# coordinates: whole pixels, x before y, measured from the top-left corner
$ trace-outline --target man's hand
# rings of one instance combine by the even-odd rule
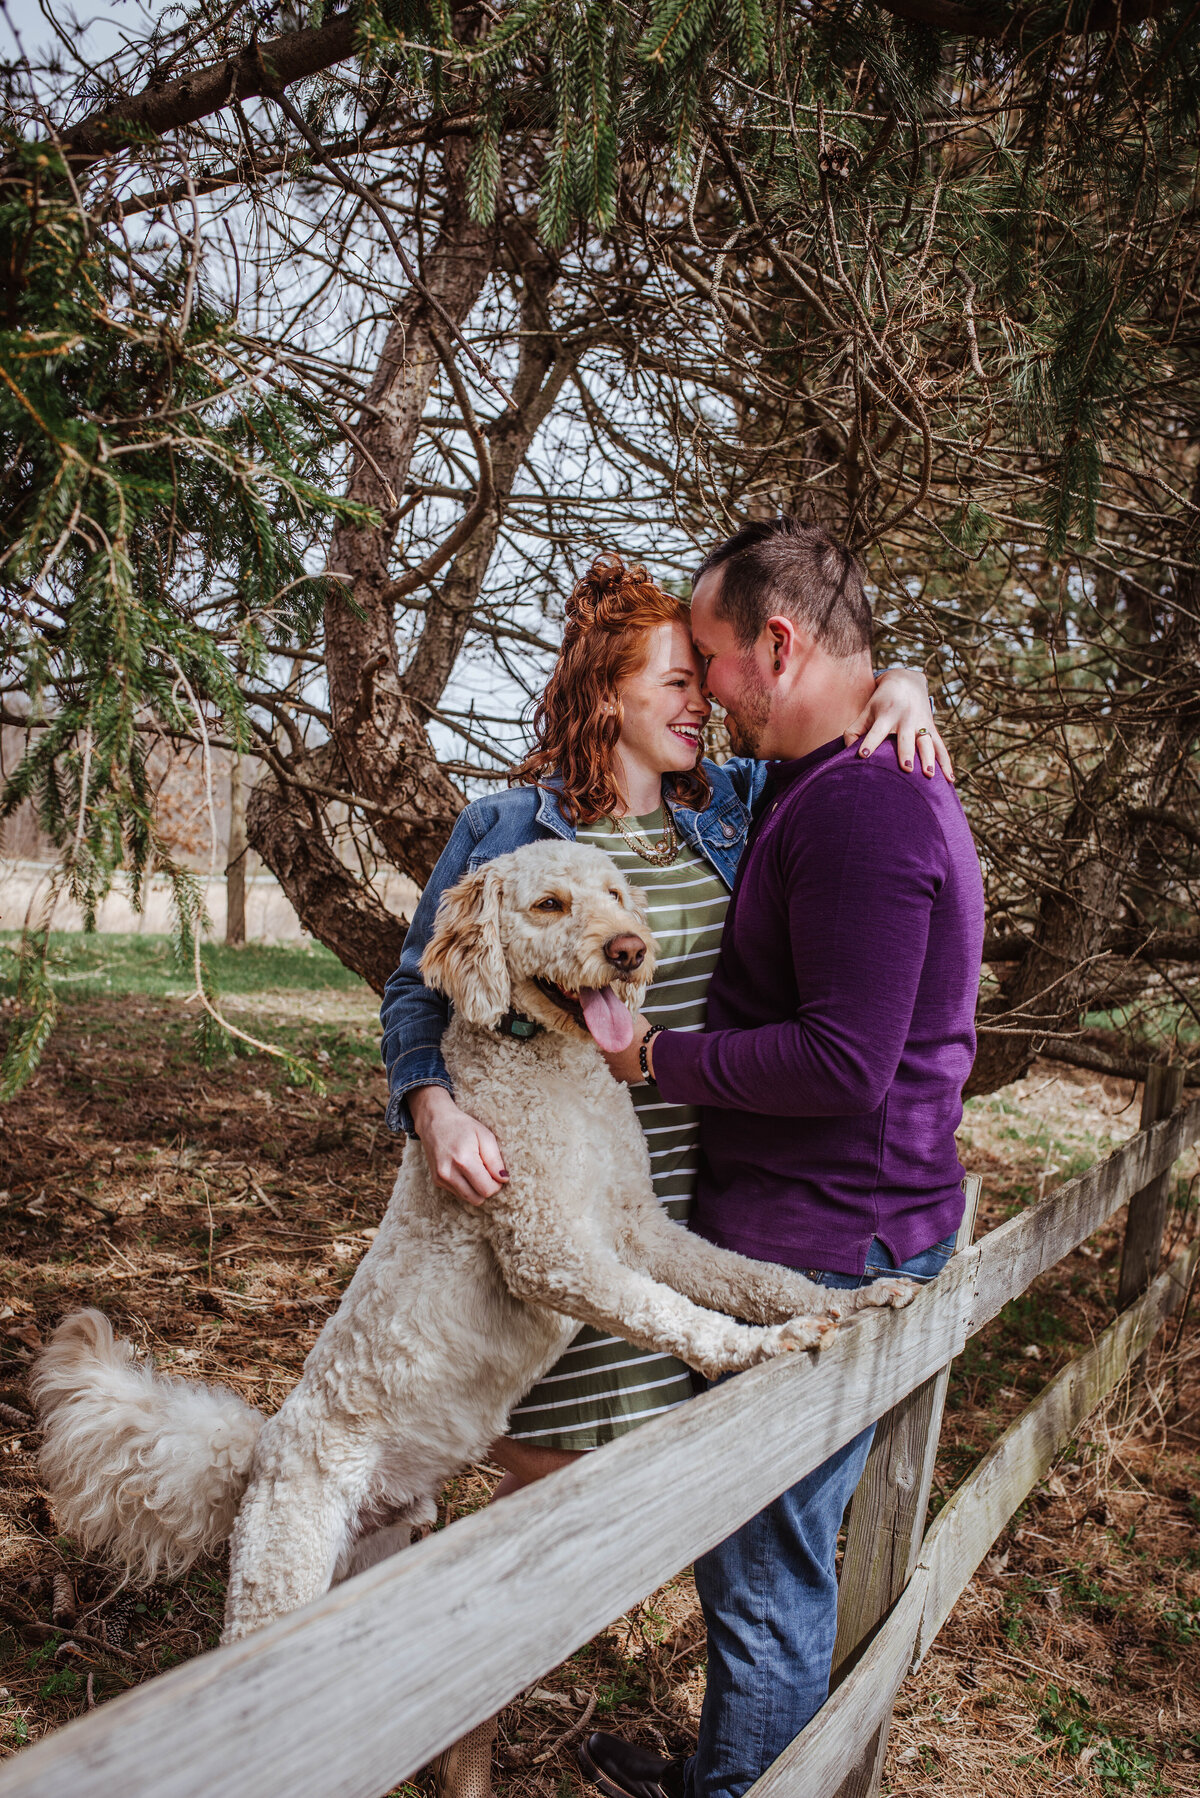
[[[890,735],[896,735],[898,761],[905,770],[912,769],[915,753],[926,777],[932,777],[935,763],[952,784],[955,778],[951,757],[932,719],[926,677],[918,669],[888,669],[880,679],[871,698],[864,709],[843,734],[847,747],[863,737],[859,755],[868,756]]]
[[[633,1037],[629,1047],[621,1051],[604,1055],[605,1059],[614,1078],[620,1082],[633,1086],[644,1084],[645,1078],[640,1067],[639,1050],[650,1027],[650,1021],[639,1013],[633,1019]],[[653,1042],[648,1051],[649,1064],[652,1072]]]
[[[409,1106],[434,1183],[444,1191],[471,1204],[479,1204],[494,1196],[509,1178],[499,1144],[492,1131],[460,1109],[450,1093],[440,1085],[415,1089],[408,1094]]]

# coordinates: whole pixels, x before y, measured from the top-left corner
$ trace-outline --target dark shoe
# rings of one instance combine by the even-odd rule
[[[590,1735],[577,1751],[577,1760],[585,1778],[609,1798],[684,1798],[684,1779],[685,1757],[669,1759],[613,1735],[599,1732]]]

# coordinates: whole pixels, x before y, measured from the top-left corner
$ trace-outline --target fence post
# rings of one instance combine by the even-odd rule
[[[1168,1210],[1172,1169],[1167,1169],[1134,1195],[1129,1201],[1117,1298],[1117,1310],[1124,1310],[1147,1289],[1158,1270]],[[1143,1130],[1170,1116],[1183,1100],[1185,1070],[1183,1065],[1160,1062],[1148,1066],[1144,1087],[1139,1128]]]
[[[865,1471],[852,1503],[839,1589],[838,1629],[833,1659],[835,1687],[848,1672],[909,1581],[923,1538],[949,1375],[949,1365],[916,1389],[879,1421]],[[870,1798],[878,1789],[891,1720],[889,1715],[860,1746],[855,1761],[838,1790],[837,1798]],[[964,1180],[965,1210],[956,1241],[956,1253],[971,1244],[982,1181],[975,1175]]]

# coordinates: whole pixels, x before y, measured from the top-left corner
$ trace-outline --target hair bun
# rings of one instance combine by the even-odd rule
[[[614,630],[625,630],[628,620],[630,583],[645,583],[648,579],[645,569],[638,565],[628,567],[616,552],[609,552],[596,558],[588,570],[576,583],[566,603],[565,618],[567,628]]]

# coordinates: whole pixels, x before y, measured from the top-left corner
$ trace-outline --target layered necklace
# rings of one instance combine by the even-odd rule
[[[679,853],[680,843],[670,808],[664,805],[665,828],[662,840],[656,845],[641,833],[628,829],[624,820],[612,814],[608,814],[608,821],[637,855],[651,865],[664,867],[673,863]]]

